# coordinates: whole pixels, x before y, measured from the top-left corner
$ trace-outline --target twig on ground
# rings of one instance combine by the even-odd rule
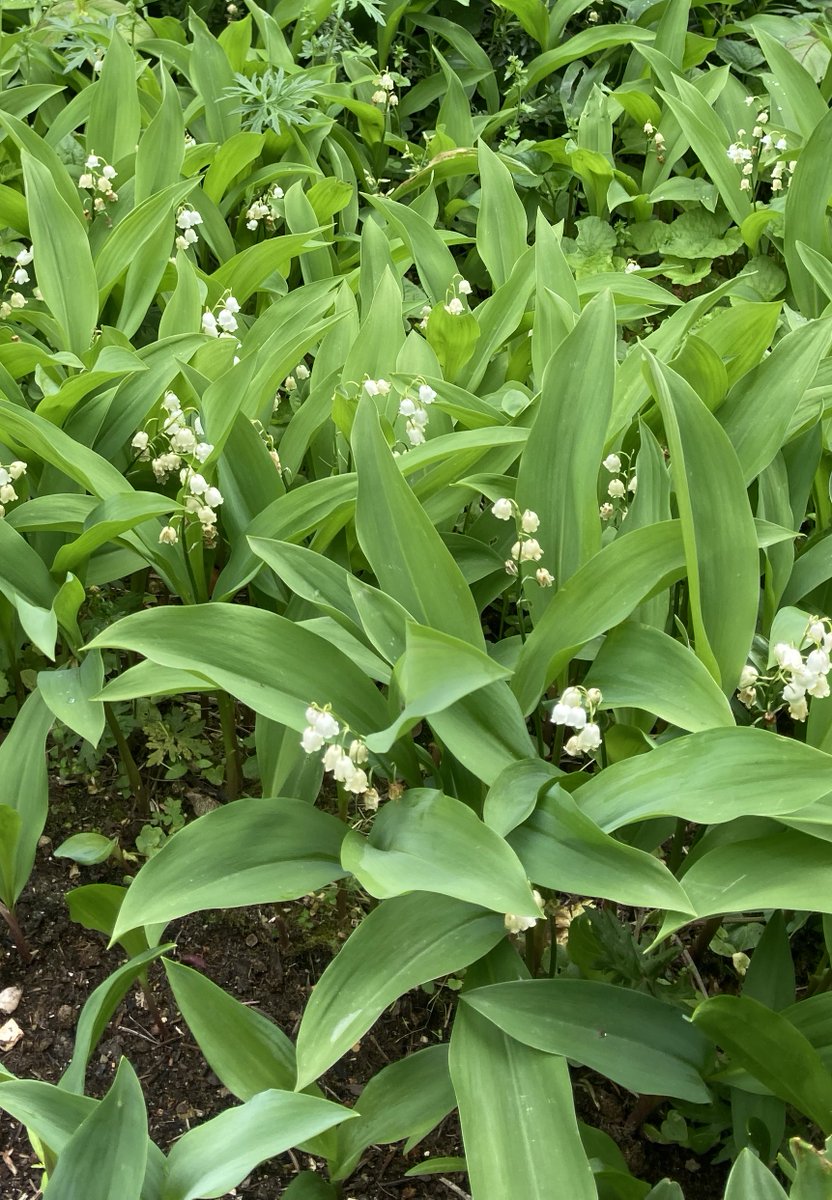
[[[446,1186],[452,1192],[463,1200],[472,1200],[472,1197],[451,1181],[444,1177],[439,1177],[439,1182]]]

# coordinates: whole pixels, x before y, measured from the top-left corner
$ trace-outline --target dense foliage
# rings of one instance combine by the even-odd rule
[[[91,884],[68,896],[74,917],[109,934],[128,956],[83,1009],[73,1058],[59,1086],[0,1074],[0,1107],[25,1124],[42,1158],[47,1200],[184,1200],[225,1195],[258,1163],[298,1146],[326,1161],[328,1173],[302,1171],[284,1194],[293,1200],[338,1198],[369,1145],[418,1140],[458,1108],[466,1157],[412,1168],[455,1175],[475,1200],[674,1200],[680,1184],[637,1181],[609,1136],[576,1120],[570,1072],[589,1067],[635,1097],[654,1097],[653,1136],[733,1162],[725,1200],[828,1197],[832,1124],[832,805],[832,535],[830,531],[832,39],[825,0],[799,5],[427,0],[245,0],[197,10],[8,0],[0,34],[0,714],[0,910],[24,960],[31,951],[16,913],[47,817],[49,771],[95,774],[105,750],[147,822],[123,888]],[[295,901],[322,890],[363,913],[313,991],[295,1040],[173,955],[167,926],[190,912]],[[86,1064],[122,996],[158,959],[202,1054],[236,1102],[163,1153],[149,1140],[141,1085],[126,1059],[103,1101],[84,1096]],[[458,990],[449,1037],[385,1067],[349,1108],[324,1099],[317,1082],[404,992],[449,977]],[[148,767],[221,785],[224,803],[192,822],[148,792]],[[110,838],[85,831],[57,851],[83,864],[129,855]],[[718,990],[704,984],[696,959],[711,944],[724,959]]]

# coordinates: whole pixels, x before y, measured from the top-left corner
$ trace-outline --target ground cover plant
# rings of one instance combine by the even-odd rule
[[[246,1193],[259,1163],[290,1200],[349,1198],[372,1146],[394,1146],[400,1195],[630,1200],[710,1196],[811,1199],[832,1194],[832,893],[831,502],[830,498],[832,51],[827,5],[641,3],[300,0],[195,7],[9,2],[0,29],[0,911],[5,927],[0,1108],[30,1139],[48,1200],[185,1200]],[[46,950],[26,924],[26,896],[53,797],[74,780],[82,798],[54,857],[73,863],[69,918],[110,941],[106,978],[87,996],[59,1079],[18,1072],[17,992]],[[324,920],[331,948],[293,1028],[283,1028],[176,946],[185,919],[262,911],[280,938]],[[125,997],[137,991],[157,1031],[178,1020],[224,1090],[224,1110],[160,1147],[134,1061],[125,1054],[104,1091],[92,1085],[97,1047]],[[445,1013],[350,1094],[333,1092],[330,1073],[410,994]],[[598,1117],[609,1096],[668,1167],[643,1179]]]

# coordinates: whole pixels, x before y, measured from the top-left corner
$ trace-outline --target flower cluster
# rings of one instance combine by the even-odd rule
[[[628,508],[624,502],[628,495],[633,496],[637,489],[637,475],[633,472],[626,478],[629,468],[622,467],[622,460],[619,453],[611,453],[602,462],[602,466],[613,476],[607,487],[607,494],[610,499],[601,504],[599,514],[602,520],[607,521],[611,519],[615,513],[617,507],[622,519],[627,516]]]
[[[449,296],[444,305],[445,311],[453,316],[458,316],[463,314],[466,307],[460,296],[470,296],[472,292],[471,284],[465,278],[460,278],[458,282],[455,280],[451,287]]]
[[[148,430],[139,430],[132,439],[131,445],[141,461],[150,461],[155,478],[160,483],[165,482],[172,473],[179,471],[180,481],[186,492],[184,503],[186,514],[199,523],[205,543],[212,546],[216,540],[216,510],[224,501],[219,489],[209,484],[197,469],[206,461],[214,449],[213,445],[204,440],[204,430],[196,412],[183,410],[178,396],[173,391],[167,391],[162,402],[163,415],[152,423],[159,427],[153,440]],[[176,544],[180,538],[175,525],[167,525],[161,531],[159,540],[164,544]]]
[[[6,285],[9,294],[8,299],[0,303],[0,318],[4,319],[8,317],[14,309],[20,309],[26,306],[27,300],[26,296],[18,290],[9,290],[21,288],[30,282],[30,276],[27,268],[31,265],[34,255],[33,247],[19,251],[15,258],[15,263]],[[35,298],[40,298],[39,291],[36,287],[34,291]]]
[[[599,748],[602,740],[600,726],[594,721],[596,711],[602,700],[602,693],[596,688],[568,687],[556,702],[550,715],[550,719],[553,724],[566,726],[576,731],[574,735],[568,739],[564,747],[566,753],[574,757],[589,753]]]
[[[229,292],[211,309],[206,309],[202,317],[202,332],[213,337],[231,337],[238,328],[238,322],[235,315],[240,312],[240,306],[237,300]]]
[[[808,697],[824,698],[830,695],[829,674],[832,667],[832,622],[816,617],[810,621],[806,633],[797,647],[792,643],[781,642],[774,645],[773,656],[778,668],[770,675],[761,675],[751,663],[744,667],[739,680],[738,699],[749,709],[757,706],[759,693],[764,692],[773,686],[782,687],[781,702],[786,704],[793,720],[802,722],[808,718]]]
[[[402,398],[399,405],[399,414],[406,419],[406,433],[411,446],[417,446],[425,442],[425,431],[429,418],[427,409],[436,398],[437,393],[428,384],[417,384],[417,393],[415,398],[405,394]]]
[[[90,153],[85,161],[85,169],[79,178],[78,185],[81,190],[90,192],[94,194],[93,209],[96,213],[105,211],[107,202],[114,202],[118,200],[118,195],[113,188],[112,182],[117,176],[117,172],[114,167],[106,163],[100,156]],[[85,214],[89,217],[91,212],[85,208]]]
[[[665,160],[665,140],[661,132],[648,120],[643,127],[643,131],[647,137],[648,141],[652,140],[656,154],[657,160],[661,165]]]
[[[335,781],[356,796],[362,795],[364,806],[374,809],[378,807],[378,792],[371,786],[364,766],[368,760],[367,747],[362,740],[354,738],[345,745],[349,730],[335,719],[328,706],[323,709],[313,702],[305,711],[306,726],[303,731],[300,743],[306,754],[312,754],[324,749],[322,760],[325,771],[332,774]]]
[[[757,113],[756,120],[751,133],[751,144],[746,143],[747,130],[741,129],[737,130],[737,141],[730,144],[726,153],[731,162],[741,167],[740,189],[744,191],[752,191],[755,163],[766,153],[774,152],[780,153],[786,150],[788,145],[785,136],[776,137],[766,129],[769,121],[769,112],[762,110]],[[787,185],[796,166],[796,160],[787,163],[778,159],[773,165],[771,171],[771,187],[773,194],[782,191],[784,178]],[[755,98],[750,96],[745,98],[748,105],[754,104]]]
[[[196,226],[202,224],[203,219],[200,213],[193,209],[186,206],[179,210],[176,221],[176,226],[181,232],[176,236],[175,243],[177,249],[185,250],[188,246],[193,245],[198,241]]]
[[[282,215],[278,202],[284,198],[284,191],[280,186],[274,185],[269,191],[254,199],[246,210],[246,228],[252,231],[256,231],[262,221],[270,232],[274,229],[277,221]]]
[[[506,913],[504,919],[504,924],[507,931],[512,934],[517,933],[524,932],[534,927],[539,919],[543,916],[543,907],[544,903],[541,895],[537,890],[533,890],[533,897],[540,910],[540,917],[528,917],[516,914]]]
[[[395,91],[396,81],[389,73],[385,72],[377,77],[374,82],[375,90],[371,97],[372,103],[389,108],[398,106],[399,98]]]
[[[26,473],[28,464],[17,459],[6,466],[0,465],[0,518],[5,516],[6,506],[19,498],[14,486],[15,482]]]
[[[515,520],[518,536],[511,550],[511,558],[505,562],[505,568],[508,575],[516,576],[520,574],[519,564],[526,562],[537,562],[543,557],[543,550],[536,538],[531,535],[537,532],[540,523],[538,515],[529,508],[521,512],[514,500],[504,497],[498,499],[491,507],[492,514],[499,520]],[[535,576],[536,582],[542,587],[552,586],[555,578],[543,567],[536,569]]]

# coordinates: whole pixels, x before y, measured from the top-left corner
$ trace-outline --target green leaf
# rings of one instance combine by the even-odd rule
[[[671,459],[671,470],[679,511],[686,560],[691,613],[697,655],[726,692],[734,690],[754,637],[759,599],[759,557],[756,531],[739,462],[725,432],[685,381],[648,352],[647,367],[662,413]]]
[[[61,1079],[60,1085],[64,1090],[81,1093],[84,1089],[84,1080],[87,1064],[103,1032],[129,988],[138,977],[146,976],[147,965],[173,946],[168,945],[141,952],[113,972],[94,990],[85,1003],[78,1020],[73,1055]]]
[[[337,819],[294,799],[244,799],[207,813],[177,832],[141,870],[132,882],[119,914],[113,937],[118,938],[124,931],[154,923],[166,923],[177,917],[210,908],[232,908],[298,898],[342,876],[339,851],[345,827]]]
[[[360,733],[383,727],[388,718],[386,705],[372,682],[341,652],[318,636],[288,620],[261,609],[216,603],[142,611],[116,622],[89,643],[88,649],[114,646],[134,650],[162,666],[200,673],[259,713],[301,731],[305,724],[304,711],[311,701],[332,704],[339,717]],[[105,688],[101,698],[110,699]]]
[[[484,643],[478,612],[463,576],[423,508],[405,481],[383,438],[375,408],[368,396],[360,401],[353,428],[352,445],[359,482],[356,506],[356,531],[360,545],[372,567],[380,587],[406,608],[417,621],[481,648]]]
[[[178,1140],[169,1154],[167,1173],[161,1200],[197,1200],[201,1197],[222,1196],[235,1187],[260,1163],[306,1141],[345,1120],[354,1118],[354,1113],[341,1106],[319,1098],[285,1091],[269,1090],[193,1129]]]
[[[731,1055],[732,1061],[749,1072],[769,1090],[810,1118],[827,1134],[832,1130],[832,1080],[820,1057],[805,1037],[785,1017],[750,998],[723,995],[714,997],[699,1005],[693,1016],[694,1025]]]
[[[67,858],[81,865],[93,865],[106,861],[118,844],[118,838],[110,839],[101,834],[91,832],[76,834],[63,841],[53,852],[55,858]]]
[[[781,339],[763,361],[739,379],[720,408],[718,418],[729,438],[738,457],[746,485],[756,478],[773,459],[785,440],[793,417],[806,391],[811,385],[821,361],[827,354],[832,338],[832,319],[803,324]]]
[[[568,1056],[635,1092],[670,1096],[706,1104],[710,1096],[701,1078],[710,1056],[706,1039],[691,1026],[680,1009],[664,1003],[647,994],[605,983],[563,977],[502,983],[461,993],[464,1001],[516,1040],[551,1054]]]
[[[803,744],[754,727],[716,729],[673,740],[644,755],[612,765],[581,788],[581,810],[604,830],[610,831],[644,818],[671,815],[702,824],[717,824],[745,815],[775,816],[796,812],[829,792],[830,756]]]
[[[134,52],[117,30],[112,29],[98,80],[94,86],[90,112],[86,127],[86,147],[88,153],[98,155],[111,165],[135,152],[141,126],[141,111],[136,85],[136,63]]]
[[[39,838],[43,832],[48,808],[48,782],[45,747],[46,738],[55,718],[36,690],[29,695],[0,746],[0,809],[12,810],[20,820],[12,851],[4,854],[7,892],[1,897],[9,908],[13,908],[31,873]],[[7,832],[3,830],[0,837],[5,842]]]
[[[507,1035],[465,1002],[457,1007],[450,1046],[450,1070],[459,1110],[471,1189],[477,1200],[504,1200],[511,1195],[529,1200],[551,1200],[553,1194],[576,1200],[594,1200],[597,1194],[591,1170],[582,1146],[575,1115],[567,1058],[541,1052]],[[507,942],[468,971],[463,999],[484,985],[522,987],[529,983],[527,971]],[[520,979],[518,984],[497,982]]]
[[[297,1088],[303,1088],[321,1075],[364,1035],[388,1005],[409,990],[442,975],[461,969],[487,952],[505,936],[503,917],[458,900],[421,893],[413,893],[385,901],[367,915],[326,969],[312,993],[303,1016],[297,1042],[298,1073]]]
[[[539,55],[528,64],[527,87],[532,88],[549,75],[570,63],[594,52],[616,46],[653,41],[655,37],[653,31],[643,29],[634,24],[604,25],[584,30],[551,50]]]
[[[257,1010],[239,1001],[198,972],[166,958],[164,966],[178,1007],[208,1064],[226,1088],[239,1099],[245,1101],[268,1089],[289,1089],[293,1086],[296,1072],[294,1047],[281,1029]]]
[[[826,297],[801,258],[797,243],[803,243],[827,260],[832,259],[832,240],[827,226],[825,205],[822,199],[832,185],[832,159],[829,154],[829,141],[832,134],[832,112],[828,112],[816,126],[801,151],[787,192],[784,219],[784,254],[790,282],[799,311],[806,317],[818,317],[826,307]]]
[[[330,1167],[332,1178],[338,1180],[348,1178],[356,1168],[364,1150],[371,1145],[386,1144],[409,1138],[412,1142],[422,1138],[457,1106],[448,1071],[448,1045],[435,1045],[408,1055],[384,1068],[371,1079],[356,1101],[355,1110],[360,1119],[345,1124],[338,1130],[338,1148],[335,1161]]]
[[[89,348],[98,318],[98,291],[86,228],[83,222],[62,197],[50,171],[34,157],[24,151],[22,158],[35,267],[38,283],[49,310],[58,324],[62,338],[60,348],[81,355]]]
[[[481,195],[477,225],[477,250],[491,277],[495,289],[507,282],[517,262],[526,250],[527,220],[525,209],[515,189],[511,174],[501,158],[481,140],[478,144],[478,165],[481,181]]]
[[[81,1194],[88,1200],[140,1200],[148,1156],[147,1117],[140,1084],[127,1059],[121,1059],[115,1080],[104,1098],[78,1127],[64,1147],[49,1181],[49,1188],[54,1200],[77,1200]],[[90,1163],[96,1163],[96,1170],[90,1171]]]
[[[53,572],[61,574],[74,569],[92,555],[95,550],[141,524],[180,509],[179,505],[165,496],[149,492],[132,492],[109,497],[93,509],[85,520],[85,528],[79,537],[61,547],[56,554],[52,567]],[[158,525],[154,522],[154,532],[158,538]]]
[[[606,545],[557,591],[522,648],[511,685],[523,712],[528,713],[536,706],[542,693],[583,645],[628,617],[637,605],[661,585],[666,586],[683,573],[684,555],[680,527],[678,521],[666,521],[638,529]],[[608,586],[611,579],[615,580],[615,588]]]
[[[601,524],[598,513],[597,477],[611,411],[615,377],[615,312],[610,292],[602,292],[588,303],[576,325],[556,349],[544,373],[537,412],[518,468],[517,499],[521,509],[530,508],[540,516],[539,539],[544,551],[544,563],[554,575],[558,589],[601,547]],[[551,594],[537,588],[532,601],[533,610],[543,609]]]
[[[690,650],[658,629],[627,621],[608,633],[583,683],[587,687],[596,687],[602,692],[604,707],[636,707],[654,714],[661,719],[690,732],[735,724],[729,703],[707,670]]]
[[[741,1151],[732,1168],[726,1186],[724,1200],[747,1200],[752,1196],[757,1200],[788,1200],[786,1193],[772,1174],[752,1151],[747,1147]]]
[[[555,785],[544,796],[528,819],[509,835],[509,843],[519,857],[528,876],[535,883],[561,891],[608,899],[638,907],[695,911],[685,892],[665,866],[652,855],[616,840],[601,830],[563,789]]]
[[[93,651],[86,655],[79,666],[55,671],[42,671],[38,673],[38,687],[45,702],[54,715],[66,725],[86,739],[93,746],[98,746],[105,724],[105,711],[101,701],[93,698],[101,691],[104,680],[104,667],[101,655]]]
[[[397,665],[397,681],[405,706],[394,722],[386,729],[369,736],[366,741],[370,751],[386,752],[399,736],[412,728],[421,718],[441,712],[466,697],[491,684],[509,677],[510,673],[482,651],[459,639],[409,621],[406,627],[406,646],[404,655]]]
[[[481,821],[468,806],[437,791],[419,788],[408,791],[397,803],[384,806],[375,818],[369,839],[349,830],[342,847],[342,865],[354,874],[370,894],[382,899],[414,891],[440,893],[502,913],[509,912],[535,917],[540,915],[522,865],[505,841]]]

